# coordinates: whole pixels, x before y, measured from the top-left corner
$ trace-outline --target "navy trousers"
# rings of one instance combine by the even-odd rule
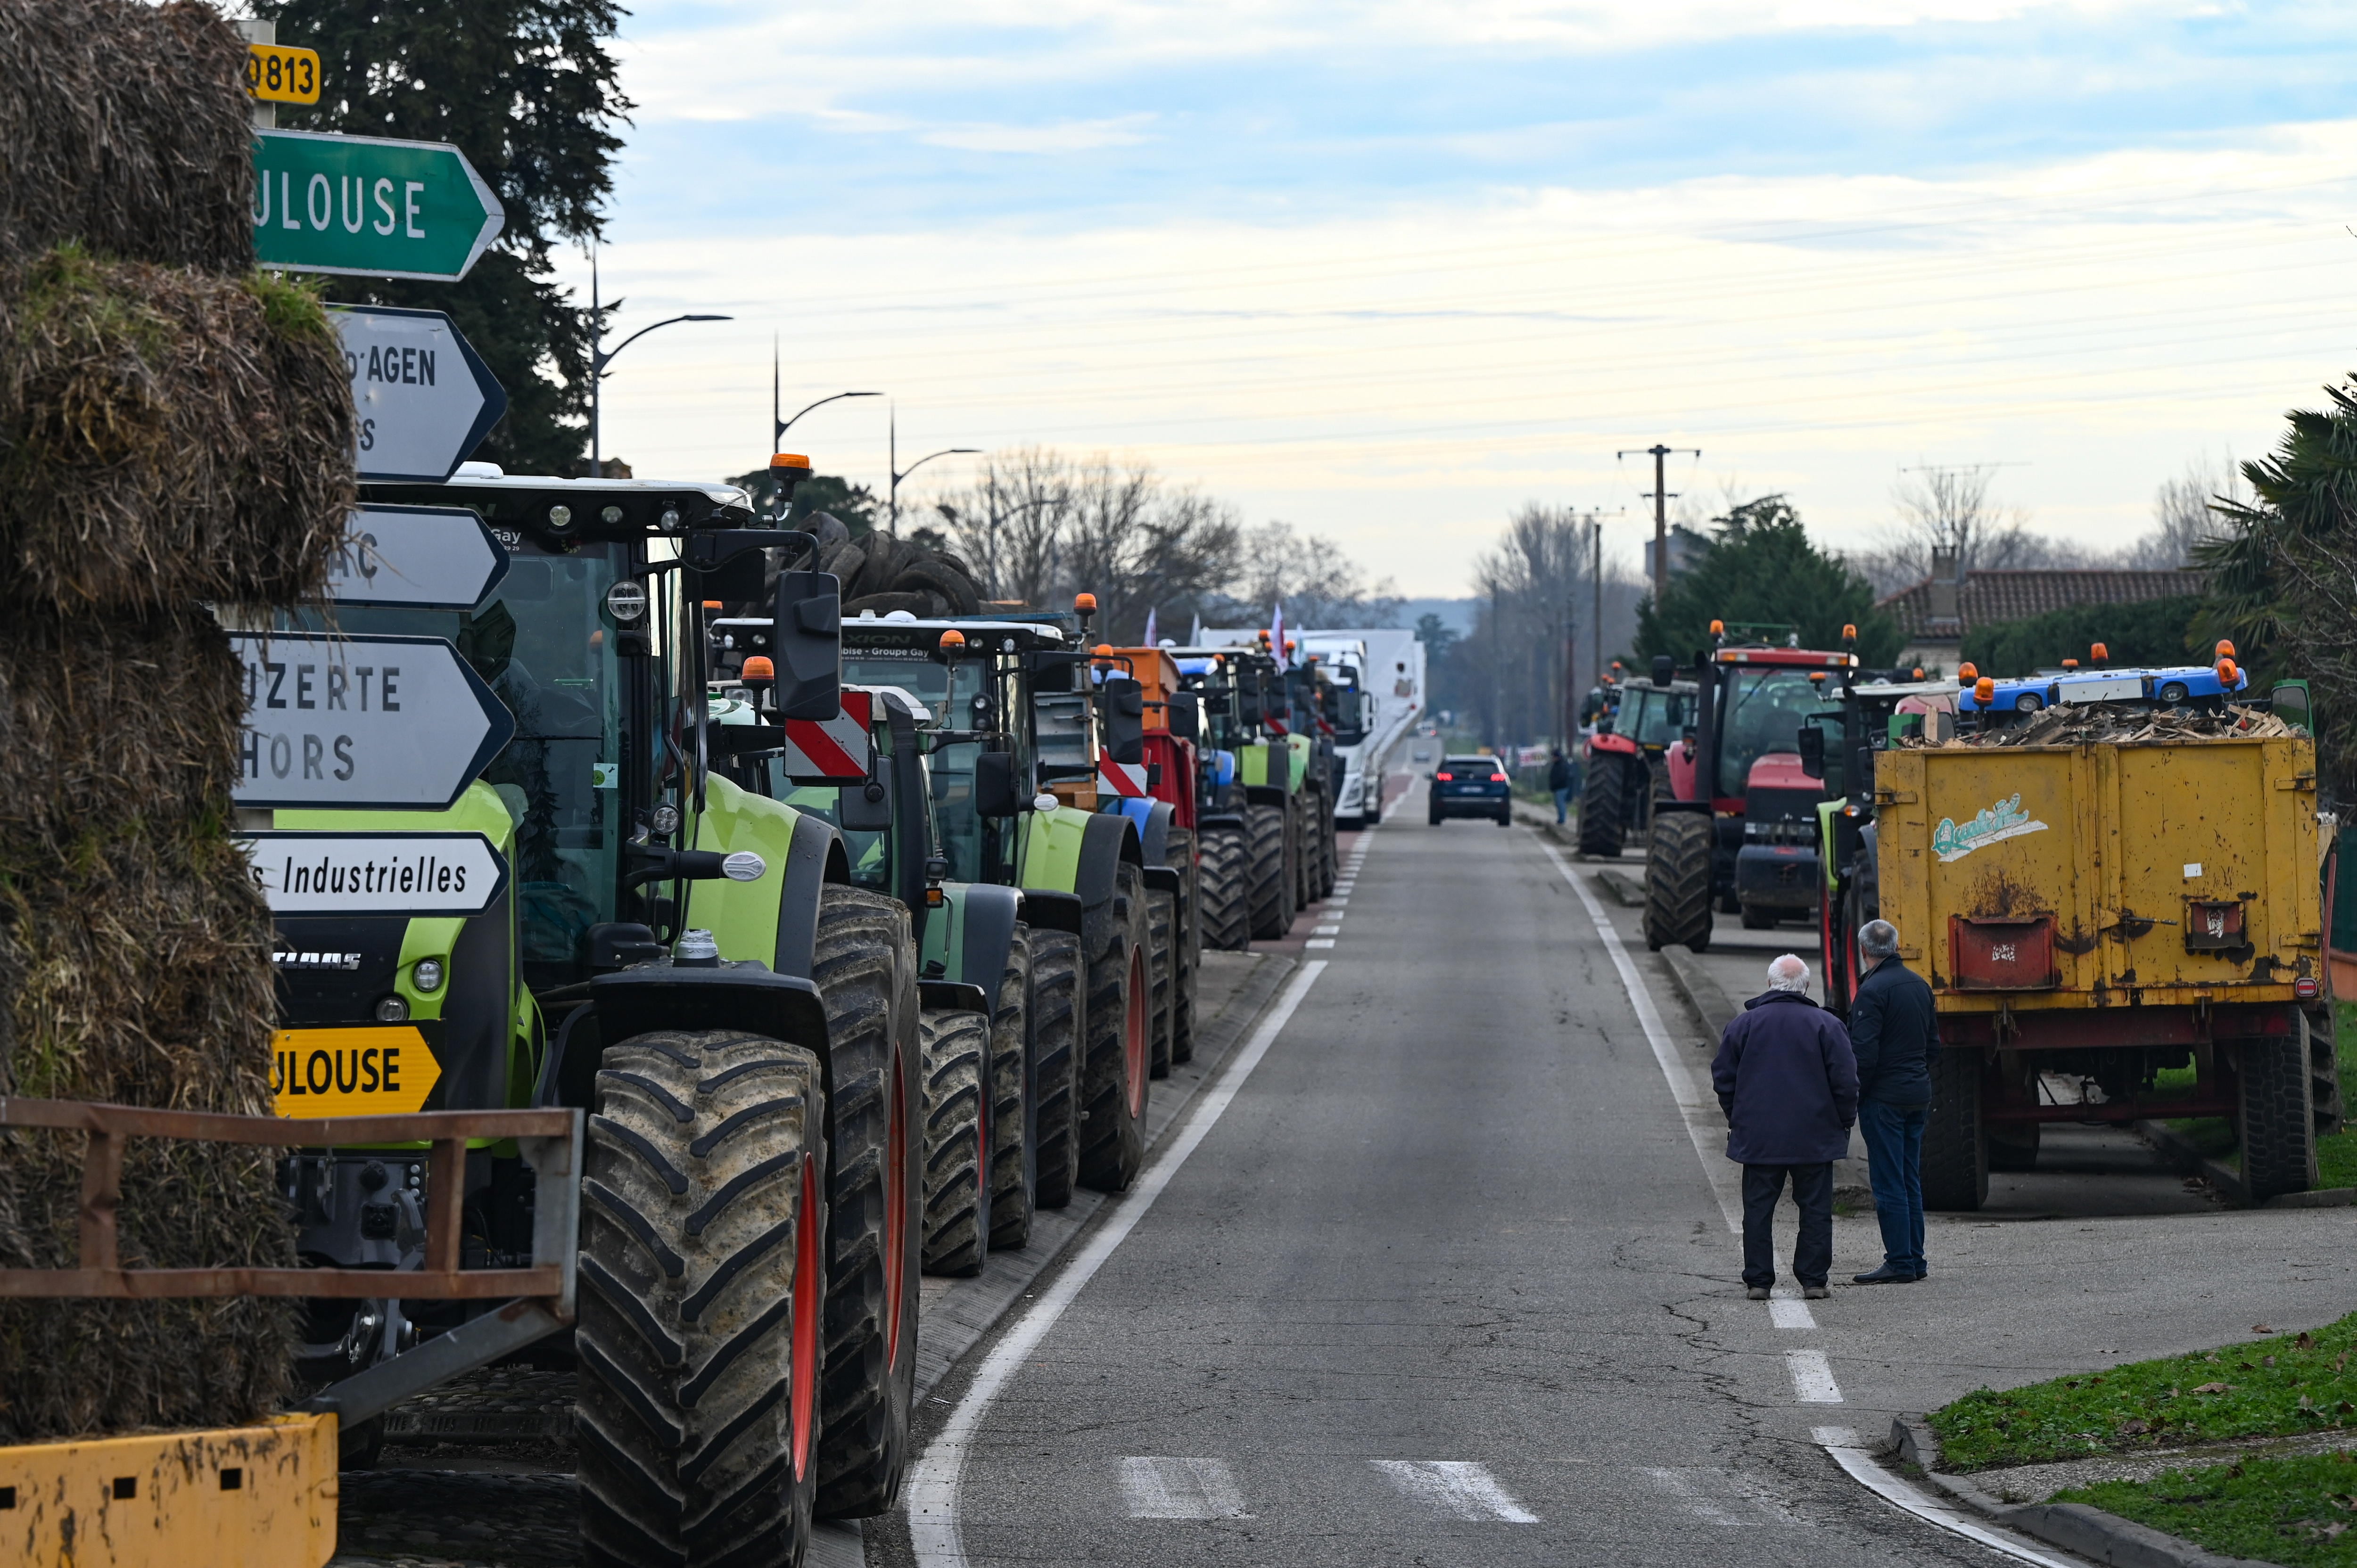
[[[1774,1284],[1773,1216],[1788,1176],[1801,1219],[1792,1267],[1795,1278],[1804,1286],[1826,1284],[1832,1262],[1832,1165],[1829,1162],[1792,1165],[1745,1165],[1743,1168],[1744,1229],[1744,1284],[1763,1289]]]

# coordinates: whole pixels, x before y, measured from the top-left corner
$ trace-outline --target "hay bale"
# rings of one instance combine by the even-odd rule
[[[0,1092],[244,1113],[267,1113],[269,1045],[275,1021],[270,915],[227,831],[242,716],[241,671],[220,628],[193,611],[129,618],[24,614],[0,624]],[[285,1400],[298,1306],[289,1302],[0,1302],[0,1444],[149,1426],[242,1422],[266,1415]],[[123,1258],[131,1266],[292,1265],[294,1241],[276,1195],[273,1150],[135,1139],[127,1145],[120,1226]],[[0,1134],[0,1266],[70,1267],[76,1254],[80,1135],[35,1132]]]
[[[350,383],[339,342],[315,295],[271,274],[228,279],[145,263],[101,261],[77,245],[63,245],[0,275],[0,565],[15,602],[113,612],[199,601],[283,606],[317,593],[353,497]]]
[[[212,7],[180,0],[156,8],[130,0],[0,0],[0,261],[27,258],[63,242],[79,241],[105,254],[236,274],[253,266],[251,102],[242,80],[247,46]]]

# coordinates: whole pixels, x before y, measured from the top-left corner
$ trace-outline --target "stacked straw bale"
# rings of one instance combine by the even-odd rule
[[[209,8],[121,0],[0,0],[0,1092],[264,1114],[274,1006],[269,915],[231,837],[242,716],[242,671],[206,603],[263,608],[315,596],[352,495],[351,411],[341,350],[314,295],[251,270],[249,123],[240,39]],[[285,1401],[296,1308],[281,1301],[0,1302],[0,1444],[149,1427],[238,1423],[266,1414]],[[128,1266],[184,1267],[292,1263],[292,1233],[275,1192],[272,1150],[135,1139],[126,1155],[119,1233]],[[0,1133],[0,1266],[70,1267],[76,1255],[79,1135]]]

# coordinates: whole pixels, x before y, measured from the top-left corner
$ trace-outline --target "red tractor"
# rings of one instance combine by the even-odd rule
[[[1692,794],[1697,684],[1674,678],[1671,659],[1656,658],[1651,679],[1627,680],[1606,685],[1583,756],[1583,782],[1578,821],[1580,852],[1590,856],[1617,857],[1628,842],[1644,843],[1652,824],[1653,801]]]
[[[1791,635],[1785,646],[1731,641],[1722,622],[1711,623],[1715,647],[1698,654],[1694,677],[1698,694],[1693,772],[1668,798],[1653,801],[1643,929],[1650,949],[1678,943],[1701,952],[1710,940],[1714,911],[1742,915],[1747,928],[1814,915],[1821,881],[1816,838],[1824,782],[1803,771],[1797,736],[1805,724],[1839,725],[1843,688],[1858,663],[1854,652],[1802,650]],[[1845,627],[1845,644],[1855,639],[1855,628]]]

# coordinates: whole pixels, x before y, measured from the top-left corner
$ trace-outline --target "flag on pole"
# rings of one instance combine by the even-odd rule
[[[1275,602],[1270,633],[1272,652],[1277,659],[1281,667],[1288,666],[1290,662],[1286,654],[1284,616],[1281,599]]]
[[[1202,622],[1199,612],[1194,617],[1192,629],[1188,646],[1192,647],[1202,647]]]
[[[1149,648],[1157,646],[1157,611],[1150,607],[1148,617],[1144,634],[1144,644]]]

